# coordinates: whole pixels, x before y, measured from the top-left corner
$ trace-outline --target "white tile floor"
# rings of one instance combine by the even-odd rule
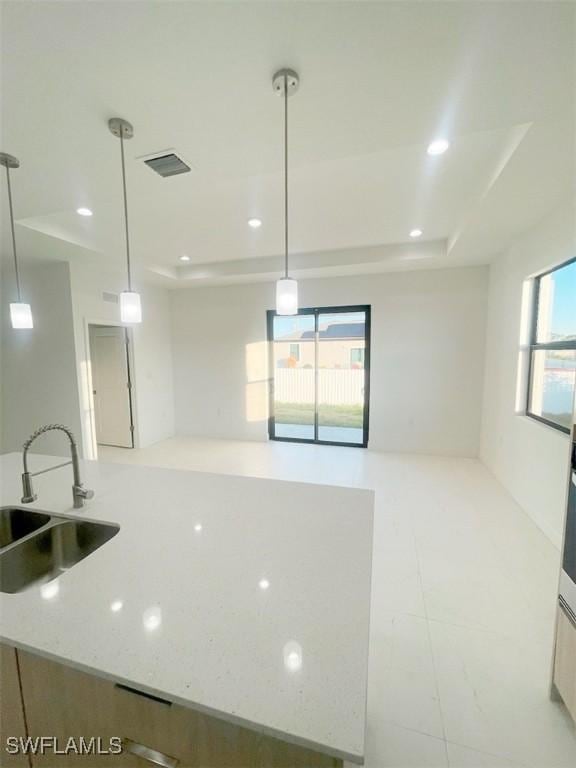
[[[374,488],[376,493],[372,619],[366,766],[379,768],[576,768],[576,731],[561,705],[550,701],[548,693],[559,554],[484,467],[475,460],[380,454],[355,448],[174,438],[143,450],[101,449],[101,459],[191,469]]]

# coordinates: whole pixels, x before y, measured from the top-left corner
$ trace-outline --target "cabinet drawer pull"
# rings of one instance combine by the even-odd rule
[[[176,768],[179,764],[179,760],[139,743],[135,742],[128,738],[123,738],[122,743],[124,751],[134,755],[162,768]]]
[[[168,700],[159,697],[119,683],[115,683],[115,688],[119,689],[161,704],[168,706],[172,706],[172,702]]]

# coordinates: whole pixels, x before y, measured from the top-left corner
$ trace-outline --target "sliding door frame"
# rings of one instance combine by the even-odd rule
[[[363,448],[367,448],[369,435],[370,389],[371,337],[371,305],[350,305],[344,306],[316,307],[299,309],[298,315],[314,316],[315,342],[315,375],[314,379],[315,395],[314,418],[314,438],[279,437],[275,435],[274,396],[274,319],[277,315],[276,310],[267,310],[267,319],[268,361],[269,377],[269,404],[268,431],[269,439],[276,441]],[[318,321],[320,315],[325,314],[351,313],[352,312],[363,312],[365,316],[365,329],[364,340],[365,344],[364,365],[363,443],[354,443],[322,440],[318,438],[318,359],[319,337]]]

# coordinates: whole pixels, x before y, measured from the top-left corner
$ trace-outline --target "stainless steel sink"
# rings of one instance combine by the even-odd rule
[[[0,510],[0,548],[3,548],[24,537],[30,533],[40,528],[49,522],[50,516],[46,514],[16,507],[2,507]]]
[[[33,585],[54,579],[88,556],[113,537],[120,530],[118,525],[93,521],[81,520],[45,513],[37,513],[46,520],[41,526],[0,550],[0,591],[8,593],[20,592]],[[28,514],[30,510],[19,510]]]

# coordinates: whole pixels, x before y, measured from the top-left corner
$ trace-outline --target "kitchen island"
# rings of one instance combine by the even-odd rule
[[[69,467],[36,478],[37,501],[26,507],[120,526],[116,535],[56,579],[13,594],[0,593],[0,634],[3,644],[27,657],[45,660],[172,705],[336,759],[363,763],[366,705],[373,512],[373,493],[366,490],[95,462],[82,462],[83,482],[97,494],[82,510],[72,510]],[[21,454],[1,456],[2,505],[20,505]],[[67,458],[33,455],[30,462],[34,471],[63,461]]]

